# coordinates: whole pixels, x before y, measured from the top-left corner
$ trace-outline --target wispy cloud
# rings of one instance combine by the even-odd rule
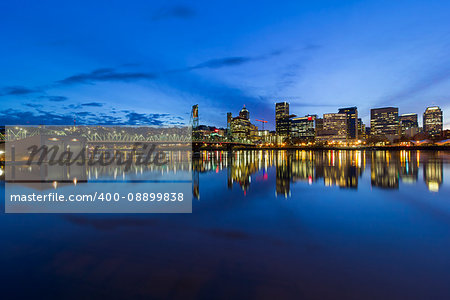
[[[42,108],[43,106],[42,104],[30,103],[25,103],[22,105],[32,108]]]
[[[152,20],[156,21],[157,20],[174,18],[179,19],[190,19],[196,16],[196,12],[192,7],[185,5],[175,5],[177,6],[166,7],[168,8],[163,8],[153,16]]]
[[[80,83],[91,84],[95,82],[102,81],[122,81],[129,82],[127,81],[146,80],[151,80],[157,78],[156,74],[152,73],[138,72],[120,72],[115,69],[111,68],[103,68],[101,69],[97,69],[88,73],[83,73],[74,75],[66,78],[57,82],[60,84],[67,85]]]
[[[240,66],[254,62],[266,60],[284,53],[284,50],[279,49],[271,52],[270,53],[257,56],[231,56],[227,57],[217,58],[210,59],[200,63],[194,65],[166,71],[160,73],[160,76],[176,73],[180,73],[187,72],[200,69],[217,69]]]
[[[389,95],[383,99],[383,103],[392,103],[392,102],[405,100],[413,97],[423,92],[449,80],[450,80],[450,65],[448,64],[444,66],[436,69],[434,71],[427,74],[422,74],[422,76],[404,88],[397,92]]]
[[[46,99],[52,102],[63,102],[67,100],[68,100],[68,98],[64,96],[42,96],[40,98],[42,99]]]
[[[284,53],[284,50],[279,49],[271,52],[267,54],[256,56],[238,56],[226,57],[215,59],[211,59],[193,66],[180,70],[189,70],[207,68],[216,69],[226,67],[230,67],[243,65],[252,62],[264,60],[269,59],[275,56],[278,56]]]
[[[197,69],[202,69],[206,68],[213,69],[217,69],[227,67],[239,66],[245,64],[255,61],[267,59],[284,53],[282,50],[277,50],[268,54],[254,57],[244,56],[222,57],[224,58],[211,59],[195,65],[171,70],[159,72],[124,72],[114,68],[104,68],[98,69],[85,73],[76,74],[56,82],[61,85],[84,84],[93,84],[96,82],[119,81],[128,82],[143,80],[154,80],[166,74],[185,72]]]
[[[91,116],[95,116],[97,115],[91,112],[84,111],[82,112],[77,112],[75,115],[78,117],[86,117]]]
[[[242,65],[257,59],[249,57],[245,57],[239,56],[241,57],[228,57],[217,59],[212,59],[194,66],[187,68],[190,69],[213,68],[218,68],[225,67]]]
[[[20,96],[27,95],[39,92],[38,90],[32,89],[22,86],[7,86],[9,87],[5,87],[0,90],[0,96]]]
[[[66,114],[60,114],[39,110],[38,112],[24,111],[16,109],[8,109],[0,111],[1,125],[38,125],[43,124],[62,125],[71,124],[73,121],[73,116]]]
[[[127,112],[126,115],[125,115],[127,119],[126,124],[131,125],[162,125],[166,122],[165,121],[161,119],[170,115],[166,114],[148,114],[132,112]]]
[[[91,102],[89,103],[85,103],[81,104],[81,106],[90,107],[100,107],[104,106],[104,103],[95,102]]]

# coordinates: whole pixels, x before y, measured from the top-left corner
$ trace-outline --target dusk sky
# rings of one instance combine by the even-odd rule
[[[450,3],[446,1],[366,1],[253,1],[246,4],[241,1],[93,1],[4,1],[0,2],[0,116],[2,124],[72,124],[75,116],[78,124],[188,124],[192,104],[199,104],[200,123],[225,127],[227,111],[236,115],[245,103],[252,121],[263,118],[269,121],[268,127],[274,129],[274,102],[287,101],[291,103],[291,113],[300,115],[336,112],[339,107],[357,106],[361,117],[369,125],[370,107],[399,106],[400,114],[418,112],[420,121],[426,106],[438,105],[444,110],[444,128],[450,129]]]

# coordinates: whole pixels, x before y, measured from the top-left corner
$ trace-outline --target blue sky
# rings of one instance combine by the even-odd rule
[[[361,118],[368,124],[370,107],[399,106],[401,114],[415,112],[420,117],[427,106],[438,105],[444,110],[444,127],[450,128],[450,3],[446,1],[320,1],[189,1],[44,1],[1,1],[0,6],[0,117],[5,124],[71,124],[76,117],[77,123],[163,124],[178,124],[188,122],[191,105],[200,104],[200,123],[225,127],[227,111],[237,114],[244,103],[250,111],[251,120],[263,118],[269,120],[269,129],[274,127],[274,103],[279,101],[291,102],[291,112],[300,115],[336,112],[339,107],[358,106]]]

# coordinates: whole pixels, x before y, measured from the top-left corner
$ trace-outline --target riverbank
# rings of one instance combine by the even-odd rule
[[[240,146],[235,146],[230,149],[226,149],[222,147],[208,146],[202,147],[197,151],[203,151],[226,150],[315,150],[378,150],[414,150],[437,151],[450,151],[450,146],[439,146],[435,145],[425,146],[399,146],[395,145],[389,146],[366,146],[344,147],[320,146],[300,146],[268,147],[248,146],[238,145]]]

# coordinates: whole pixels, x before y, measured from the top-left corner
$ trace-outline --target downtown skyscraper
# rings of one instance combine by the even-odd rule
[[[411,137],[418,133],[419,128],[418,127],[418,115],[414,113],[410,113],[408,114],[404,114],[399,117],[401,129],[401,132],[402,136],[407,136]]]
[[[351,107],[347,108],[340,108],[338,112],[338,113],[342,114],[342,113],[346,114],[347,132],[346,131],[347,137],[347,139],[352,140],[357,140],[358,138],[358,112],[357,107]]]
[[[423,128],[424,132],[431,135],[432,136],[440,135],[443,129],[443,115],[442,111],[439,107],[435,106],[433,107],[428,107],[425,111],[423,115]]]
[[[399,117],[398,112],[398,108],[394,107],[387,107],[381,108],[371,109],[371,121],[370,119],[371,125],[371,135],[379,137],[386,137],[390,139],[394,139],[399,137],[400,129]]]
[[[275,119],[276,131],[277,135],[282,136],[288,136],[290,133],[290,126],[289,103],[287,102],[280,102],[275,104]]]

